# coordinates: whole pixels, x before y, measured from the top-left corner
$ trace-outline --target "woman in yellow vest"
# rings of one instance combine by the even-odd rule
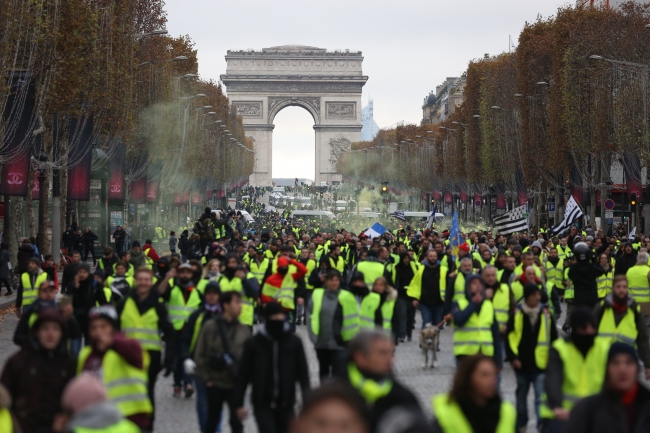
[[[108,305],[91,308],[89,315],[89,328],[90,344],[80,351],[77,367],[77,374],[88,373],[100,376],[107,392],[108,400],[113,402],[123,416],[133,422],[141,429],[147,431],[151,430],[152,424],[151,416],[153,409],[148,393],[148,385],[147,371],[150,360],[147,352],[143,349],[138,341],[126,338],[117,332],[119,319],[115,307]]]
[[[607,272],[601,275],[596,279],[598,295],[598,299],[602,301],[611,291],[613,283],[614,273],[614,267],[608,254],[604,253],[599,256],[599,263],[602,268]]]
[[[501,399],[498,393],[498,370],[493,358],[479,354],[463,359],[456,372],[451,391],[434,397],[432,402],[436,430],[442,433],[471,433],[475,432],[492,433],[511,433],[515,431],[516,411],[512,404]]]
[[[380,299],[380,303],[376,311],[375,318],[375,326],[388,330],[393,330],[393,321],[395,306],[397,298],[397,292],[393,287],[389,285],[388,281],[385,277],[380,277],[373,283],[372,292],[379,294]]]

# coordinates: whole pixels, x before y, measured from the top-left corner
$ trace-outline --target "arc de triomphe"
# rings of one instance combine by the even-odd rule
[[[254,172],[250,179],[250,184],[258,186],[270,186],[272,182],[272,135],[274,127],[273,119],[286,106],[299,106],[307,110],[314,118],[315,142],[315,180],[317,184],[322,181],[339,181],[341,176],[336,173],[335,165],[340,153],[349,149],[351,142],[360,141],[361,121],[361,99],[362,89],[368,78],[362,74],[362,52],[339,51],[331,52],[320,48],[297,45],[289,45],[261,49],[263,51],[228,51],[226,56],[227,72],[220,77],[227,90],[228,96],[238,115],[242,116],[246,135],[254,139],[256,156]],[[276,173],[276,177],[289,177],[281,173]]]

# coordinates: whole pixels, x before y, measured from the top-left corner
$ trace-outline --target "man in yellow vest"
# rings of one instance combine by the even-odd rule
[[[22,273],[20,276],[15,305],[17,318],[20,318],[22,313],[22,308],[28,306],[36,300],[38,295],[38,290],[41,284],[47,280],[47,275],[41,268],[39,260],[35,258],[30,258],[27,267],[27,271]]]
[[[296,293],[297,301],[298,303],[296,324],[299,325],[306,322],[306,307],[309,303],[314,287],[312,284],[309,284],[309,278],[316,267],[317,264],[315,260],[309,258],[309,251],[308,247],[303,247],[300,251],[300,256],[298,259],[307,269],[307,273],[303,279],[298,281],[298,285]]]
[[[548,362],[549,347],[552,342],[557,339],[557,331],[553,317],[542,303],[542,292],[537,285],[528,283],[524,287],[524,299],[510,318],[508,324],[508,333],[505,339],[505,346],[506,356],[515,371],[517,384],[516,395],[517,417],[517,431],[525,430],[528,422],[528,412],[527,399],[530,387],[533,386],[535,397],[535,408],[538,430],[541,425],[540,407],[544,385],[544,375]]]
[[[173,348],[178,347],[176,333],[168,318],[168,314],[164,304],[159,301],[157,292],[152,291],[152,285],[153,271],[147,268],[141,268],[136,271],[135,278],[135,288],[128,296],[117,304],[116,309],[119,319],[120,329],[127,337],[138,341],[143,349],[147,351],[149,359],[148,373],[148,394],[153,408],[152,417],[152,425],[155,417],[155,386],[158,374],[165,367],[165,378],[171,374],[174,360],[174,352]],[[162,357],[162,344],[164,340],[166,348],[164,361]]]
[[[493,305],[495,312],[495,317],[498,323],[500,334],[505,335],[507,323],[515,308],[516,304],[512,291],[507,283],[500,283],[497,279],[497,268],[491,265],[487,265],[481,272],[480,276],[486,288],[486,297]]]
[[[180,342],[182,332],[191,314],[198,309],[202,302],[202,296],[192,279],[193,275],[193,270],[192,265],[188,263],[183,263],[175,270],[173,269],[167,272],[164,279],[158,284],[158,290],[162,298],[166,302],[169,315],[169,317],[176,332],[176,350],[174,350],[174,384],[173,397],[180,397],[181,389],[184,386],[185,395],[188,399],[193,393],[193,389],[190,377],[184,373],[183,368],[182,356]],[[173,281],[172,285],[169,281]]]
[[[626,274],[629,293],[632,297],[639,305],[642,313],[645,318],[646,324],[647,326],[650,321],[650,267],[648,264],[648,252],[640,252],[637,256],[636,264],[629,269]]]
[[[544,385],[543,405],[540,410],[541,415],[544,420],[544,430],[550,432],[561,432],[572,408],[579,399],[598,393],[601,389],[604,380],[606,363],[609,346],[606,342],[596,339],[597,327],[591,310],[583,306],[578,306],[573,310],[570,321],[571,332],[568,337],[557,339],[552,345],[550,349]]]
[[[261,297],[262,304],[266,304],[273,301],[277,302],[283,307],[286,312],[286,317],[292,330],[295,331],[295,290],[297,286],[296,281],[305,277],[307,269],[303,264],[296,260],[283,257],[279,257],[277,264],[277,272],[268,277],[264,283],[262,290]],[[290,272],[290,266],[295,266],[296,272]]]
[[[420,413],[418,401],[412,392],[399,383],[392,374],[392,367],[395,346],[391,335],[384,330],[378,329],[364,329],[348,345],[349,358],[344,376],[346,381],[362,396],[367,405],[371,427],[370,431],[375,431],[383,415],[395,408],[414,408]]]
[[[242,298],[242,310],[238,320],[244,325],[252,327],[254,320],[254,302],[259,296],[259,286],[255,277],[252,273],[246,271],[238,256],[233,253],[229,253],[225,258],[225,267],[224,271],[217,279],[222,293],[230,291],[235,291],[239,292]]]
[[[452,320],[455,327],[453,336],[454,352],[457,362],[461,362],[463,358],[480,353],[494,358],[496,364],[500,369],[502,364],[501,341],[498,324],[495,315],[493,304],[485,299],[485,287],[480,277],[476,275],[471,275],[466,278],[466,297],[461,298],[454,302],[451,313],[444,318],[448,321]]]
[[[90,344],[83,348],[79,355],[77,366],[77,374],[86,373],[95,374],[101,378],[107,393],[108,399],[114,403],[122,415],[137,425],[142,431],[151,432],[152,428],[151,417],[153,410],[151,402],[148,396],[147,381],[147,370],[149,362],[149,356],[137,340],[126,338],[118,332],[119,320],[115,308],[109,304],[99,307],[95,307],[90,310],[88,330],[90,337]]]
[[[251,272],[257,280],[261,288],[263,282],[271,263],[269,259],[265,257],[265,251],[262,245],[256,249],[255,255],[249,263],[249,267]]]
[[[413,304],[415,308],[419,308],[422,318],[422,330],[428,322],[434,326],[438,326],[442,320],[444,315],[445,303],[448,297],[447,282],[448,269],[439,263],[436,250],[428,250],[423,265],[417,269],[406,291],[407,296],[413,299]]]
[[[618,341],[625,343],[636,348],[645,367],[646,378],[650,378],[650,343],[647,328],[639,306],[628,293],[628,282],[624,276],[619,275],[614,278],[613,290],[596,308],[594,313],[598,327],[598,338],[611,344]]]
[[[343,372],[345,345],[359,332],[359,312],[357,303],[352,293],[341,288],[341,275],[337,270],[333,269],[328,271],[324,281],[325,288],[314,289],[311,299],[307,307],[307,327],[309,335],[315,349],[319,365],[319,375],[321,383],[333,375],[340,376]]]
[[[370,250],[367,254],[366,260],[360,261],[352,271],[351,275],[357,272],[362,274],[364,278],[364,282],[369,290],[376,279],[385,275],[386,271],[384,264],[378,261],[377,255],[377,251]],[[390,271],[388,275],[390,279]]]

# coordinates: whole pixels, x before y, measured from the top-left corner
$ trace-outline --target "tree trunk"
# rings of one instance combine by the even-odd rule
[[[27,194],[25,199],[26,203],[26,209],[29,227],[29,236],[36,238],[37,231],[33,208],[32,192],[34,185],[34,166],[30,163],[28,179],[27,190]]]
[[[596,205],[595,188],[592,186],[589,187],[590,197],[590,205],[589,218],[591,227],[595,230],[596,230],[596,224],[595,220],[596,212]]]
[[[11,232],[8,240],[14,249],[12,252],[12,264],[17,265],[17,255],[18,247],[21,243],[22,234],[23,198],[14,196],[11,199],[10,209],[11,213],[11,218],[10,222],[11,228]]]
[[[560,190],[559,188],[555,188],[555,202],[554,221],[554,225],[558,225],[560,221],[560,211],[561,199]]]

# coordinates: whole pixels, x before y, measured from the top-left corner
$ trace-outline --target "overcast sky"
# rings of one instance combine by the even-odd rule
[[[392,0],[256,0],[234,1],[202,0],[166,0],[170,35],[190,34],[198,49],[200,77],[218,80],[226,68],[224,57],[228,49],[254,49],[291,44],[315,46],[322,48],[360,50],[364,56],[363,73],[370,77],[363,91],[363,106],[371,97],[374,101],[374,118],[381,128],[390,127],[401,121],[419,123],[422,116],[421,108],[424,97],[447,77],[462,74],[471,59],[482,57],[484,53],[497,54],[508,50],[508,38],[511,34],[515,42],[526,21],[534,21],[538,14],[547,17],[554,14],[558,7],[570,3],[562,0]],[[273,177],[304,177],[314,179],[314,141],[313,120],[306,111],[298,107],[289,107],[276,116],[273,140]]]

